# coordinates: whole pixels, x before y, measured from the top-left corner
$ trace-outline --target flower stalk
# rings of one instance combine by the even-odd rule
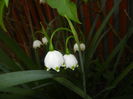
[[[71,38],[73,38],[73,36],[69,36],[66,40],[65,45],[66,50],[66,54],[70,54],[70,52],[68,48],[68,43]]]
[[[85,72],[83,62],[82,58],[83,60],[80,46],[80,44],[77,33],[72,23],[68,18],[66,15],[65,17],[67,20],[71,29],[75,40],[78,45],[79,49],[79,55],[81,68],[83,81],[83,86],[84,92],[85,94],[84,99],[86,98],[86,83]]]

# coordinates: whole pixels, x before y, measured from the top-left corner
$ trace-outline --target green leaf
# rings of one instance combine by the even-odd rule
[[[30,98],[22,95],[12,94],[11,94],[0,94],[0,99],[28,99]]]
[[[133,62],[129,64],[125,69],[126,70],[123,70],[117,78],[113,81],[112,81],[111,85],[110,85],[104,89],[99,93],[95,96],[98,96],[103,93],[107,91],[111,91],[113,89],[117,86],[120,82],[121,81],[128,75],[128,73],[132,71],[133,67]],[[108,93],[109,93],[110,92],[108,92]]]
[[[0,63],[5,65],[8,66],[9,69],[12,70],[19,70],[21,69],[17,67],[20,67],[7,55],[1,48],[0,51],[0,57],[1,55],[0,59]]]
[[[132,94],[126,95],[123,94],[123,95],[111,98],[112,99],[133,99],[133,95]]]
[[[39,80],[51,78],[53,77],[53,75],[43,70],[32,70],[28,71],[24,71],[14,72],[2,74],[0,76],[0,89],[2,89],[18,85],[34,81]]]
[[[0,27],[4,30],[6,31],[6,29],[4,25],[3,18],[3,14],[4,12],[5,2],[2,0],[0,2]]]
[[[4,0],[6,7],[8,7],[9,1],[10,0]]]
[[[117,55],[118,52],[121,52],[119,53],[117,58],[119,58],[120,57],[119,54],[121,54],[124,49],[124,48],[126,46],[127,41],[128,41],[129,37],[131,37],[133,33],[132,31],[129,31],[112,52],[105,62],[104,66],[106,66],[107,67],[110,63],[112,61],[112,59],[114,59],[114,58]],[[117,64],[117,63],[114,63]],[[117,60],[117,59],[116,59]],[[119,60],[119,59],[118,60]],[[117,61],[116,62],[117,62]]]
[[[124,79],[127,75],[133,68],[133,63],[130,64],[125,68],[123,72],[121,72],[121,74],[116,78],[117,79],[112,82],[112,86],[114,86],[115,87],[120,81]]]
[[[86,99],[93,99],[91,97],[86,94],[87,95],[85,95],[83,90],[82,90],[78,87],[76,86],[68,80],[60,77],[61,78],[54,78],[54,80],[66,87],[70,89],[71,90],[76,93],[83,98],[85,97],[83,96],[86,96]]]
[[[9,93],[23,95],[30,95],[34,93],[34,91],[30,89],[25,88],[13,87],[8,87],[10,88],[2,89],[1,88],[0,92],[6,92],[7,93],[8,92]]]
[[[122,0],[117,0],[117,1],[114,5],[114,6],[111,10],[107,16],[104,20],[103,22],[94,36],[91,43],[89,48],[88,51],[87,58],[89,55],[90,60],[92,58],[95,51],[97,47],[94,46],[98,45],[97,42],[100,36],[107,24],[110,18],[116,9],[119,5],[121,1]]]
[[[40,80],[47,79],[55,77],[54,80],[55,80],[64,86],[65,86],[70,89],[74,92],[81,96],[82,97],[86,96],[88,98],[86,99],[91,99],[91,97],[87,95],[84,94],[84,91],[83,91],[71,82],[68,80],[64,78],[59,78],[61,77],[56,78],[53,74],[50,74],[50,73],[43,70],[29,70],[31,71],[26,71],[14,72],[2,74],[0,76],[0,91],[3,91],[1,90],[6,91],[6,90],[9,91],[11,90],[7,90],[7,88],[18,85],[34,81]]]
[[[44,0],[48,3],[46,4],[49,4],[50,7],[55,8],[57,9],[58,13],[62,16],[66,16],[70,19],[76,22],[80,23],[80,22],[77,15],[77,9],[75,4],[69,0]]]
[[[12,50],[10,51],[13,51],[20,60],[25,63],[28,67],[28,68],[32,69],[36,69],[35,65],[36,67],[36,65],[25,53],[19,46],[16,42],[16,41],[7,36],[1,29],[0,32],[0,40],[6,45],[8,45],[6,46]]]
[[[8,73],[6,72],[10,72],[7,66],[4,65],[0,63],[0,71]]]

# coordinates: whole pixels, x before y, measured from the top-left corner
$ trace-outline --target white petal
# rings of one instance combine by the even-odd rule
[[[49,51],[45,57],[44,62],[46,67],[50,69],[52,68],[53,69],[59,71],[60,67],[63,65],[64,61],[63,55],[58,51],[54,50],[55,51]]]
[[[78,63],[77,59],[76,58],[73,54],[66,54],[65,56],[64,54],[64,59],[66,67],[67,68],[71,68],[71,70],[74,66],[74,68],[77,67]]]

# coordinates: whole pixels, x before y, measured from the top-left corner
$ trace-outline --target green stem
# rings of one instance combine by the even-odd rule
[[[57,28],[52,34],[49,41],[50,41],[49,51],[50,49],[50,51],[54,50],[53,44],[52,41],[55,34],[59,31],[65,30],[66,31],[72,32],[70,29],[61,27],[62,28]]]
[[[46,37],[48,40],[49,41],[50,40],[48,35],[43,26],[42,23],[40,23],[42,28],[42,32]]]
[[[40,69],[41,69],[40,66],[41,66],[39,56],[37,49],[35,49],[35,51],[36,61]]]
[[[68,42],[72,37],[73,39],[73,36],[69,36],[66,40],[65,46],[66,50],[66,54],[69,54],[70,53],[68,47]]]
[[[73,34],[75,40],[78,45],[79,49],[79,55],[81,68],[83,81],[83,87],[85,95],[86,93],[86,83],[85,72],[83,62],[82,58],[83,60],[81,50],[79,44],[80,46],[80,44],[77,33],[72,23],[68,18],[69,17],[65,16],[68,22]],[[86,99],[86,96],[84,96],[84,99]]]

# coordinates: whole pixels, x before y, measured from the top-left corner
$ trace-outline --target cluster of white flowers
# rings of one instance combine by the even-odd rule
[[[60,71],[60,67],[63,67],[68,68],[74,70],[77,66],[78,68],[78,62],[76,58],[73,54],[66,54],[63,56],[64,55],[60,52],[56,50],[52,50],[54,51],[49,51],[46,55],[44,59],[44,63],[47,69],[48,72],[51,68],[52,69],[58,72]],[[43,46],[43,44],[47,45],[48,41],[49,40],[45,37],[43,37],[41,42],[40,40],[35,40],[33,43],[33,48],[40,48],[42,44]],[[81,51],[84,51],[85,49],[85,45],[84,43],[80,43],[80,47]],[[74,52],[79,51],[78,44],[76,44],[78,43],[74,44]]]
[[[69,68],[73,70],[77,67],[78,67],[78,62],[75,56],[71,54],[66,54],[63,56],[61,52],[55,50],[53,51],[49,51],[46,55],[44,61],[46,68],[47,66],[47,70],[48,70],[52,69],[57,71],[58,73],[60,71],[60,67],[64,67]]]
[[[40,46],[44,44],[47,45],[48,41],[46,37],[44,37],[43,36],[42,41],[38,40],[35,40],[33,43],[33,47],[34,49],[38,48],[42,47]]]

